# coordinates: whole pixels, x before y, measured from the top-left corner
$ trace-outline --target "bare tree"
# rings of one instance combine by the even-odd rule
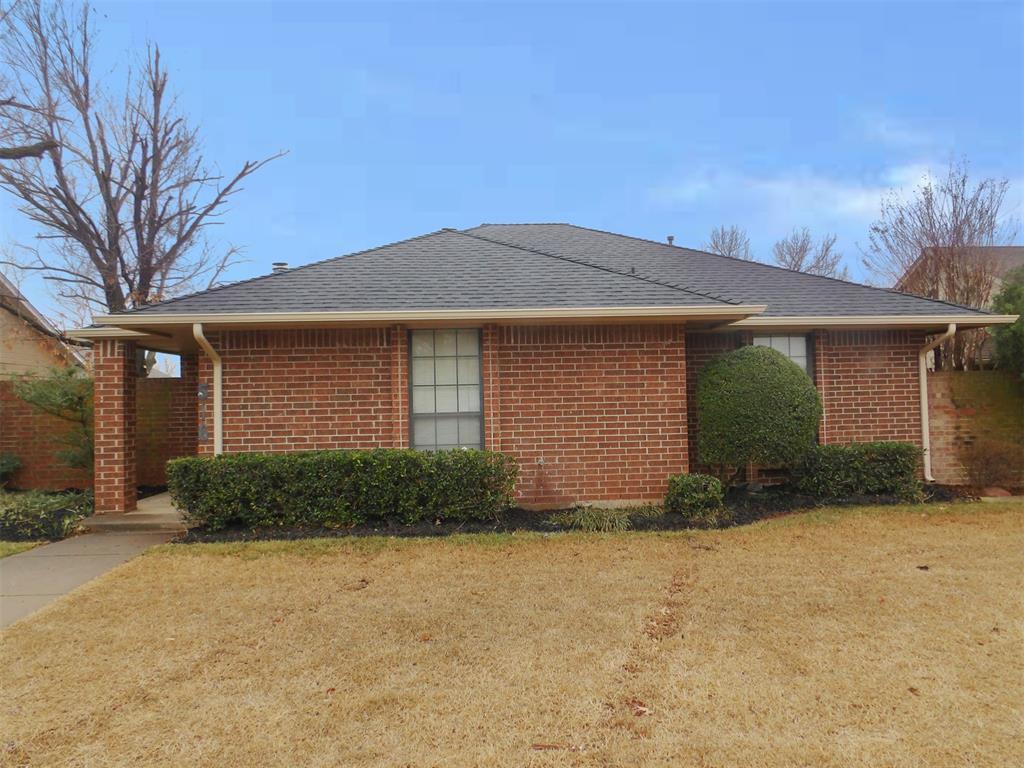
[[[849,273],[843,262],[843,255],[835,249],[837,237],[833,234],[826,234],[816,246],[808,229],[805,227],[800,230],[794,229],[789,236],[776,242],[773,247],[773,256],[776,264],[794,271],[841,279],[849,279]]]
[[[20,211],[39,226],[40,247],[29,249],[13,266],[41,272],[63,300],[113,312],[144,305],[217,281],[236,255],[234,247],[215,251],[205,238],[206,229],[224,213],[228,200],[241,189],[241,181],[279,155],[244,163],[234,175],[223,176],[207,169],[196,129],[191,127],[168,91],[168,76],[157,47],[150,45],[139,68],[129,69],[123,91],[117,95],[94,71],[92,11],[86,6],[77,10],[41,0],[22,0],[3,22],[2,66],[11,88],[11,104],[0,103],[0,134],[32,143],[47,144],[40,157],[21,157],[0,165],[0,187],[16,197]]]
[[[908,198],[894,190],[882,199],[879,219],[871,226],[869,244],[863,259],[864,266],[884,283],[915,294],[978,308],[986,306],[990,300],[1000,266],[985,247],[1011,243],[1016,235],[1016,223],[1002,215],[1002,207],[1010,183],[1006,179],[984,178],[975,185],[970,181],[968,162],[962,160],[951,162],[944,177],[937,180],[926,177]],[[961,332],[942,347],[935,361],[939,368],[965,369],[977,366],[986,335],[984,331]]]
[[[749,239],[744,230],[734,225],[728,227],[721,225],[712,229],[708,242],[703,244],[703,249],[712,253],[750,261],[754,260]]]
[[[17,131],[12,131],[8,125],[0,123],[0,161],[41,157],[46,151],[56,148],[54,139],[37,135],[33,136],[16,135]],[[9,95],[11,88],[8,78],[0,70],[0,109],[11,111],[20,110],[27,112],[38,112],[38,107],[24,103]],[[15,0],[10,4],[0,4],[0,30],[5,29],[9,17],[18,4],[19,0]]]

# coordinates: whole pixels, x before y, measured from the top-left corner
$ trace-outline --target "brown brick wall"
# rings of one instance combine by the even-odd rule
[[[136,397],[137,428],[136,449],[138,463],[137,480],[140,485],[159,486],[166,482],[165,463],[169,458],[196,454],[195,373],[195,360],[193,356],[190,376],[188,357],[184,361],[182,378],[138,379]],[[64,466],[56,457],[56,451],[60,448],[59,437],[69,431],[68,422],[38,411],[14,396],[11,381],[0,381],[0,453],[12,453],[21,459],[22,467],[9,482],[10,487],[24,489],[61,490],[67,488],[90,488],[94,484],[90,473]]]
[[[487,429],[491,447],[515,456],[522,467],[518,495],[524,504],[554,505],[577,501],[661,499],[668,476],[687,469],[685,336],[680,326],[597,326],[593,327],[502,327],[484,333],[484,376],[492,387],[483,394],[492,425]],[[493,390],[494,378],[499,381],[499,392]],[[499,413],[496,435],[494,409]]]
[[[1024,445],[1024,386],[1014,372],[994,370],[979,371],[953,371],[929,372],[928,377],[932,471],[937,482],[952,485],[969,484],[963,452],[979,441]],[[988,460],[1014,462],[1016,457],[1013,453],[983,457]]]
[[[517,495],[524,504],[553,505],[579,501],[660,499],[667,475],[687,469],[695,450],[696,414],[692,406],[697,374],[710,358],[749,341],[749,333],[684,333],[682,326],[501,327],[490,325],[482,329],[482,367],[485,447],[515,455],[523,471]],[[208,334],[224,360],[224,435],[226,452],[408,446],[408,330],[397,326],[379,329],[235,332]],[[827,410],[821,434],[825,442],[894,439],[920,442],[915,356],[924,336],[901,331],[816,334],[814,375]],[[212,453],[212,409],[204,405],[209,434],[199,451]],[[199,380],[212,386],[211,365],[204,356],[199,361]]]
[[[391,411],[385,418],[389,418],[392,426],[392,447],[406,447],[409,443],[409,402],[408,371],[409,365],[408,332],[404,326],[396,325],[389,329],[388,343],[391,395]]]
[[[920,444],[920,409],[917,354],[925,342],[925,334],[915,331],[891,330],[887,331],[820,331],[815,334],[814,376],[824,407],[824,416],[820,431],[820,440],[824,444],[893,440]]]
[[[405,329],[380,328],[348,330],[331,329],[272,331],[235,331],[206,334],[223,359],[223,408],[224,452],[393,447],[406,435],[406,393],[396,383],[405,379]],[[203,355],[199,361],[199,381],[208,385],[209,397],[201,408],[209,436],[199,443],[200,454],[213,452],[212,363]]]
[[[825,415],[819,433],[821,443],[842,443],[878,440],[900,440],[920,444],[920,415],[917,370],[917,354],[924,341],[924,334],[908,331],[817,331],[809,343],[813,350],[812,373],[823,402]],[[689,403],[688,428],[691,462],[698,471],[696,399],[696,384],[699,373],[712,358],[750,342],[750,333],[687,333],[687,386]],[[763,480],[779,479],[783,476],[774,470],[758,469],[758,478]]]
[[[166,483],[166,463],[169,459],[197,454],[197,414],[196,410],[197,362],[195,356],[181,357],[181,378],[153,378],[139,379],[137,383],[137,416],[136,427],[137,480],[140,486],[159,486]]]
[[[61,490],[67,488],[86,488],[92,485],[91,474],[85,471],[68,468],[56,458],[56,452],[61,447],[56,439],[69,431],[68,422],[37,410],[14,396],[11,381],[0,381],[0,453],[12,453],[21,460],[22,466],[9,481],[10,487],[24,489]]]

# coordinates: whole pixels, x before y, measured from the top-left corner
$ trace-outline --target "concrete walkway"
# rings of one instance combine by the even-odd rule
[[[186,527],[179,512],[172,505],[169,494],[165,492],[139,500],[135,511],[124,514],[95,515],[82,521],[83,527],[90,532],[155,532],[160,531],[183,532]]]
[[[26,552],[0,559],[0,628],[5,628],[14,622],[31,614],[68,592],[136,556],[151,546],[168,541],[184,528],[176,513],[170,506],[166,493],[140,501],[138,512],[121,515],[109,515],[84,521],[90,533],[35,548]],[[89,520],[102,520],[99,525],[89,525]]]
[[[4,628],[16,621],[33,613],[62,595],[102,574],[137,555],[152,545],[164,543],[174,536],[174,532],[97,533],[88,534],[41,546],[26,552],[0,559],[0,628]]]

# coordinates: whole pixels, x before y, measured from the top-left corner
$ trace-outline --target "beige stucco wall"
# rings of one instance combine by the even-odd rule
[[[9,311],[0,308],[0,378],[8,378],[16,374],[38,371],[63,363],[64,359],[58,342],[39,331]]]

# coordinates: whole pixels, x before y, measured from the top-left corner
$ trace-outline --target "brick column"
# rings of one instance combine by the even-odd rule
[[[136,509],[136,348],[134,343],[104,338],[94,346],[95,407],[94,414],[94,479],[95,507],[97,513],[124,513]]]
[[[410,444],[408,431],[409,421],[409,410],[408,331],[404,325],[391,326],[389,342],[391,353],[392,417],[393,421],[393,448],[409,448]]]
[[[500,380],[498,362],[498,356],[500,340],[500,331],[496,325],[488,324],[483,327],[481,335],[481,352],[482,362],[481,379],[483,403],[483,421],[484,425],[483,446],[486,450],[501,451],[500,421],[501,411]]]

